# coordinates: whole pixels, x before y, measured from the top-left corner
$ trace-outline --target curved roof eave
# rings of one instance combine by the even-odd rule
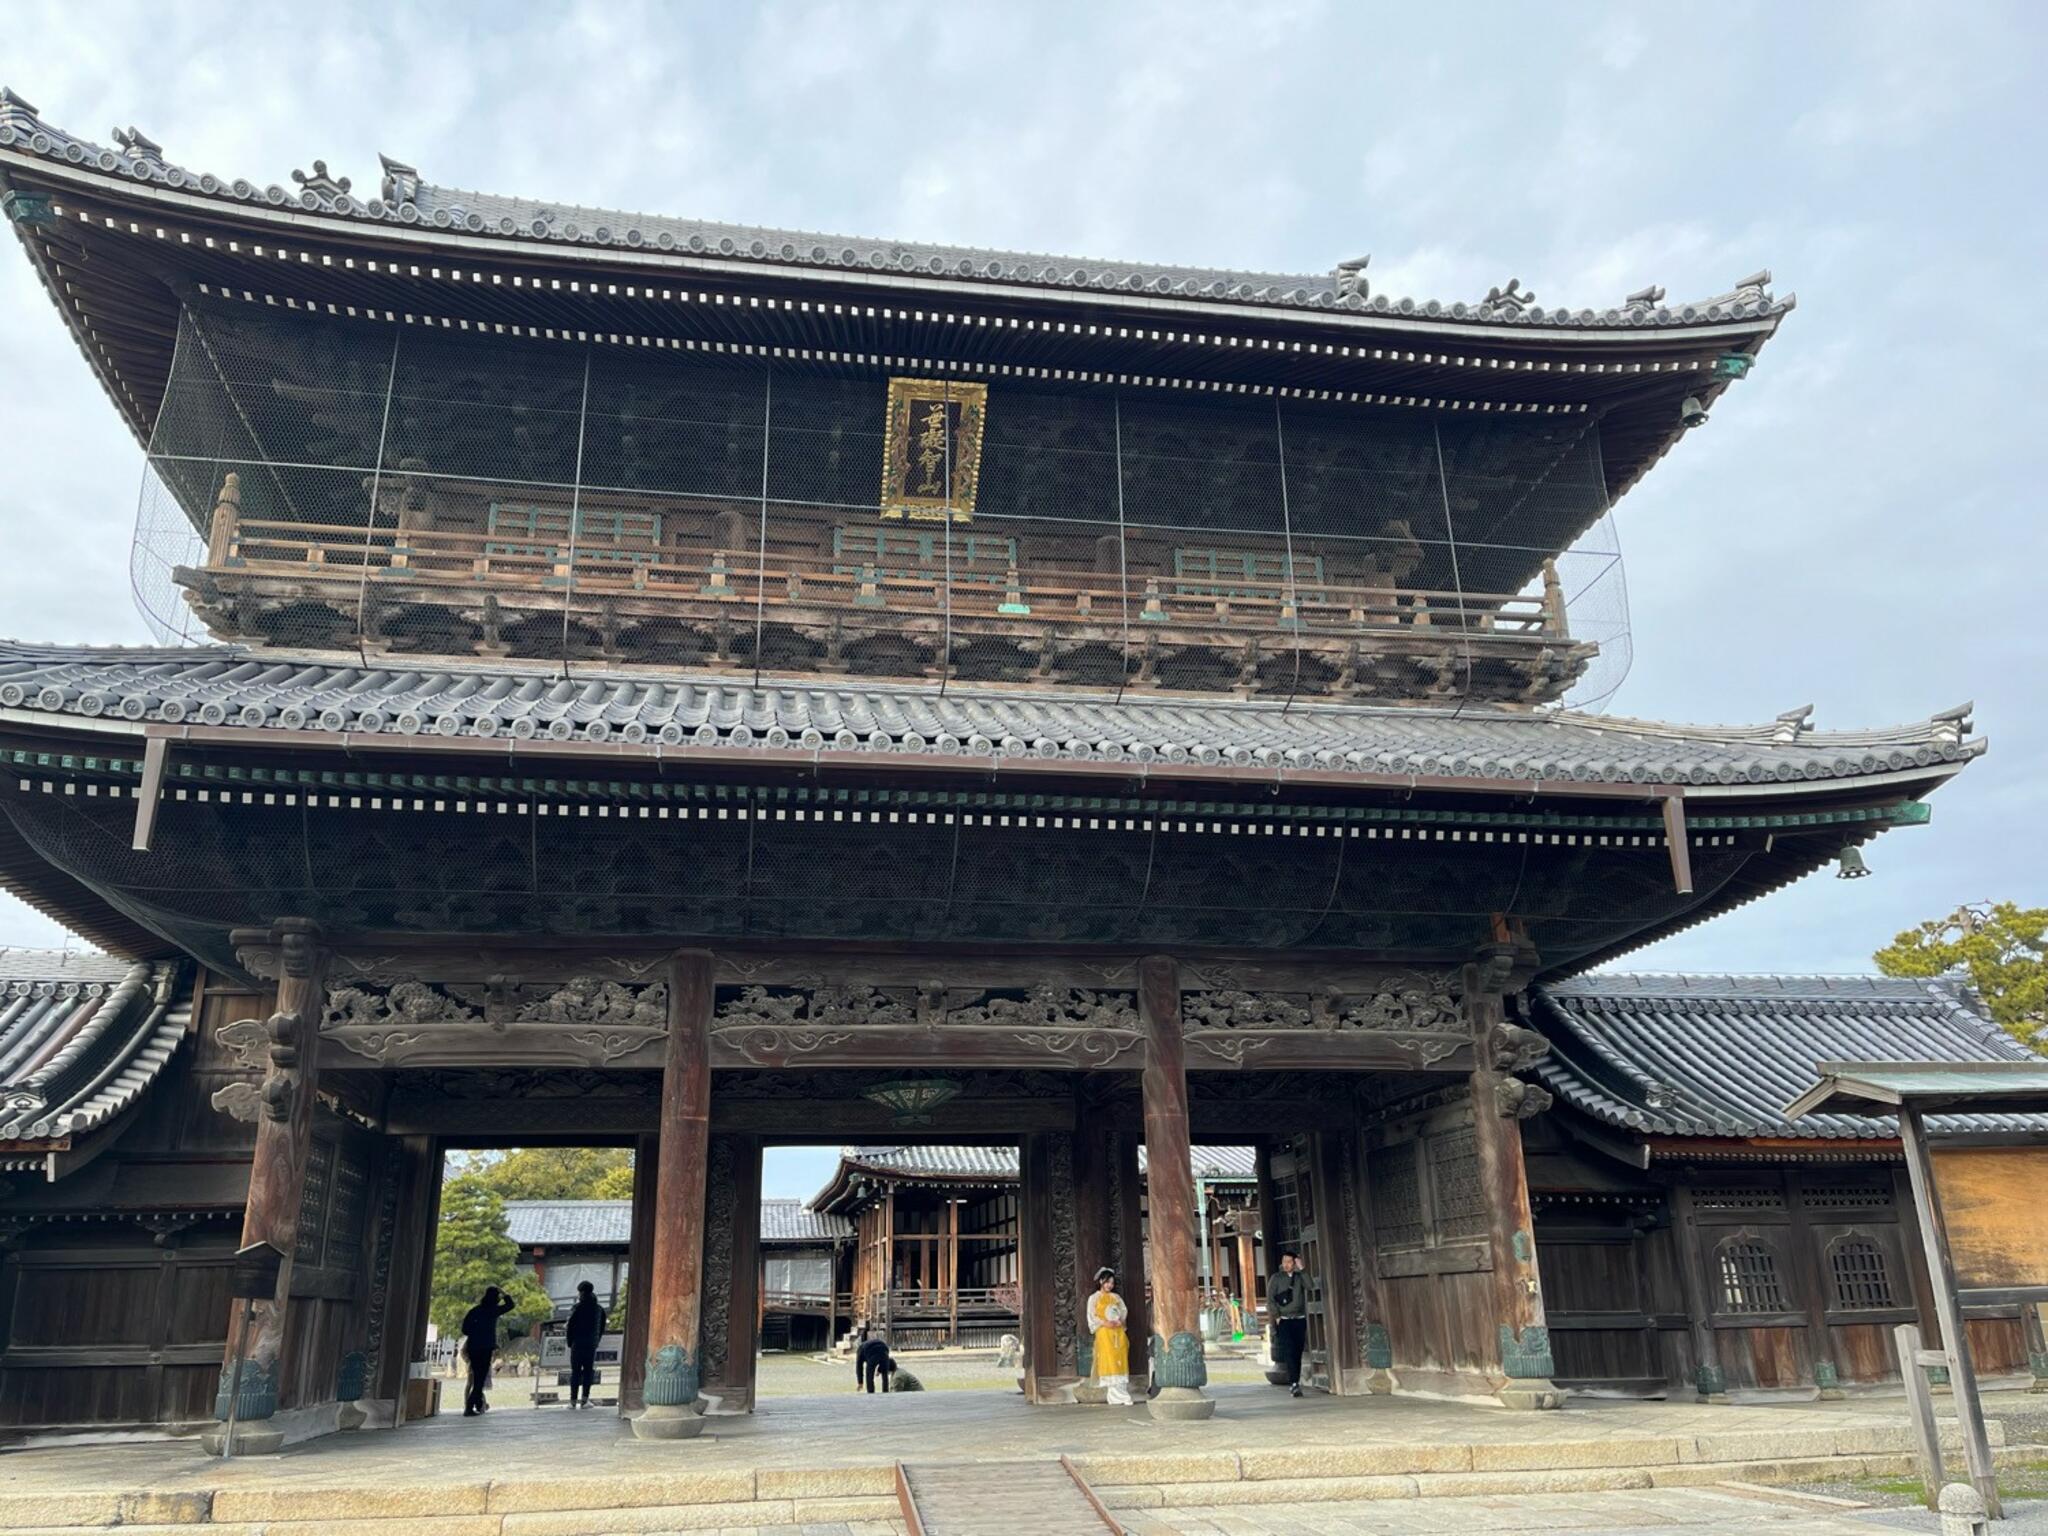
[[[465,192],[386,176],[387,190],[404,187],[401,200],[357,199],[318,171],[298,194],[188,170],[165,161],[153,149],[116,151],[49,126],[18,98],[0,92],[0,165],[125,199],[226,217],[254,229],[292,229],[302,238],[320,230],[451,250],[507,251],[557,262],[566,254],[600,268],[627,264],[723,275],[765,273],[784,279],[890,290],[1103,305],[1155,316],[1228,314],[1313,321],[1412,337],[1497,341],[1504,334],[1545,342],[1612,342],[1672,333],[1760,342],[1796,304],[1796,296],[1770,293],[1768,272],[1754,274],[1723,294],[1675,305],[1641,295],[1601,309],[1541,306],[1511,289],[1475,302],[1420,300],[1371,294],[1348,263],[1321,274],[1264,273],[1058,256],[751,227],[606,210],[568,209],[593,224],[559,216],[563,205]]]

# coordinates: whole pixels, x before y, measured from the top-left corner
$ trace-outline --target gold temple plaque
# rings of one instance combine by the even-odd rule
[[[880,513],[884,519],[970,522],[975,507],[987,397],[986,384],[895,377],[889,384]]]

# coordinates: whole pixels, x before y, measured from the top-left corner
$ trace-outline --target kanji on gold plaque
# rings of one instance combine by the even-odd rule
[[[930,521],[969,521],[974,511],[987,400],[987,385],[898,378],[890,380],[880,512],[884,518]]]

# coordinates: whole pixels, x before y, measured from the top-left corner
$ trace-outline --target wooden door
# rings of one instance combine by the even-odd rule
[[[1280,1242],[1272,1249],[1271,1266],[1277,1272],[1281,1254],[1291,1250],[1298,1254],[1307,1276],[1307,1324],[1302,1376],[1304,1384],[1329,1392],[1333,1381],[1327,1275],[1313,1177],[1313,1155],[1309,1137],[1304,1133],[1275,1146],[1271,1161],[1276,1220],[1281,1232]]]

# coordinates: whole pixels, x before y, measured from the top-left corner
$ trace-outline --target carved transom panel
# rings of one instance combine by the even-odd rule
[[[1236,1067],[1279,1040],[1317,1036],[1330,1040],[1356,1034],[1370,1034],[1404,1054],[1419,1068],[1443,1061],[1472,1040],[1472,1032],[1448,973],[1412,971],[1391,974],[1372,992],[1282,992],[1229,986],[1235,977],[1229,967],[1189,967],[1191,979],[1204,985],[1182,993],[1182,1029],[1189,1044]]]
[[[1133,995],[1123,992],[1086,990],[1045,985],[1023,990],[956,989],[935,983],[917,987],[832,986],[802,987],[747,986],[719,1001],[712,1022],[713,1042],[756,1064],[788,1063],[885,1035],[951,1036],[968,1048],[978,1039],[1012,1054],[1045,1057],[1049,1064],[1102,1067],[1141,1047],[1143,1038]]]
[[[376,1066],[480,1065],[507,1066],[556,1065],[600,1067],[657,1064],[667,1031],[667,984],[636,985],[580,976],[557,985],[523,985],[509,978],[494,977],[479,984],[435,984],[409,978],[385,984],[360,983],[329,988],[319,1034]]]

